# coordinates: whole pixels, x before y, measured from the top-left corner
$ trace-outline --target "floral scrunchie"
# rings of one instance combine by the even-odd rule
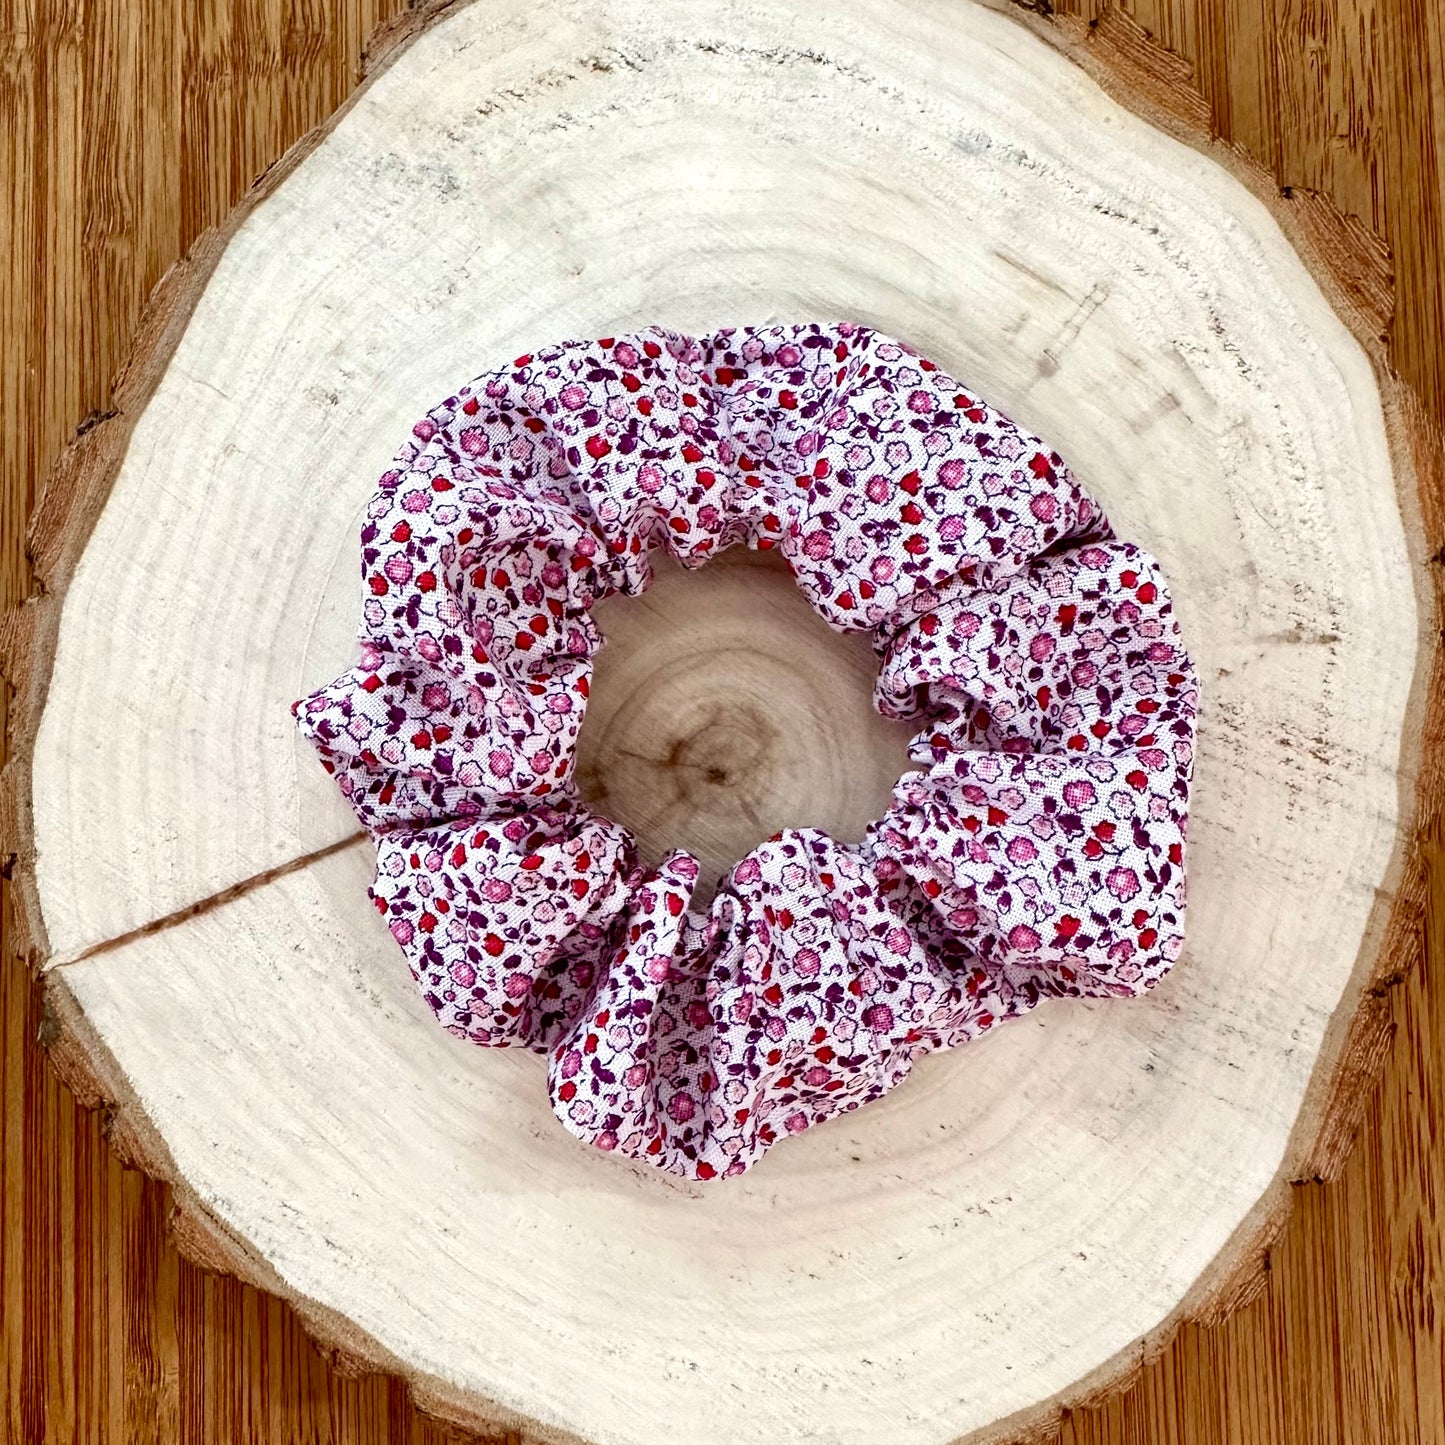
[[[1116,535],[1059,456],[903,343],[862,326],[808,324],[685,335],[664,329],[548,347],[484,375],[428,413],[378,484],[361,529],[364,611],[359,665],[292,708],[377,847],[373,897],[439,1020],[461,1038],[546,1052],[552,1109],[578,1138],[695,1179],[741,1174],[778,1139],[875,1099],[899,1083],[922,1054],[957,1045],[1049,996],[1135,995],[1155,984],[1181,952],[1185,890],[1183,860],[1198,686],[1156,561]],[[780,553],[810,603],[833,628],[869,632],[880,663],[874,705],[919,727],[889,811],[854,845],[809,828],[784,830],[734,865],[707,909],[692,908],[697,860],[680,850],[646,869],[627,830],[586,807],[573,780],[574,749],[600,635],[589,614],[596,599],[646,588],[654,546],[695,568],[736,542]]]

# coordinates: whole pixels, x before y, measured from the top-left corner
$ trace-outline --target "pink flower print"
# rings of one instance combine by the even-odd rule
[[[482,1045],[529,1047],[557,1061],[546,1083],[556,1117],[592,1145],[699,1181],[739,1174],[782,1137],[866,1104],[930,1049],[955,1046],[1032,1007],[1063,969],[1073,993],[1140,994],[1180,956],[1186,891],[1183,862],[1198,682],[1155,562],[1110,531],[1057,454],[902,342],[847,324],[733,328],[697,338],[665,328],[539,347],[460,388],[406,437],[364,510],[360,664],[299,703],[294,715],[378,847],[372,897],[442,1028]],[[783,549],[803,595],[833,623],[872,629],[880,709],[916,724],[910,772],[861,842],[841,845],[814,828],[783,831],[733,866],[710,913],[696,901],[697,859],[681,851],[650,867],[625,829],[586,808],[570,776],[597,640],[593,602],[646,585],[650,549],[695,565],[735,543]],[[994,975],[976,962],[1001,954],[1027,967]]]
[[[1121,901],[1128,902],[1140,893],[1140,884],[1137,874],[1132,868],[1117,867],[1110,870],[1105,879],[1108,890]]]
[[[970,755],[968,759],[969,771],[982,782],[989,783],[997,781],[1002,774],[1002,766],[997,755],[985,752]]]
[[[733,869],[733,883],[756,883],[763,875],[763,870],[757,864],[757,858],[748,857],[736,865]]]

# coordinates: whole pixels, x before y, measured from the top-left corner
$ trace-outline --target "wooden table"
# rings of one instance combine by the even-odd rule
[[[355,83],[372,28],[407,8],[393,0],[14,0],[0,29],[0,166],[8,196],[3,306],[3,432],[0,436],[0,604],[29,590],[23,525],[46,470],[75,428],[104,410],[146,294],[165,270],[293,140],[334,110]],[[1,970],[0,1313],[6,1441],[441,1441],[454,1435],[415,1413],[397,1381],[336,1374],[280,1302],[183,1262],[166,1238],[167,1191],[118,1163],[105,1142],[105,1118],[79,1109],[46,1068],[25,962],[7,941]],[[1061,1441],[1326,1445],[1330,1442],[1445,1442],[1445,1019],[1440,919],[1431,916],[1425,966],[1390,986],[1395,1042],[1344,1177],[1328,1187],[1305,1181],[1261,1294],[1218,1327],[1187,1327],[1126,1395],[1066,1420]],[[1445,10],[1428,0],[1135,0],[1126,11],[1070,0],[1059,8],[1098,19],[1100,44],[1130,43],[1140,26],[1190,64],[1218,131],[1262,160],[1285,186],[1318,190],[1388,243],[1395,259],[1396,309],[1390,339],[1396,366],[1445,422],[1445,283],[1439,246],[1445,206]]]

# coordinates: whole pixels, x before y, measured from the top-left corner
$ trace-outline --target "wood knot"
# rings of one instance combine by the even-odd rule
[[[659,562],[653,587],[639,599],[613,598],[595,610],[608,644],[598,656],[587,717],[579,739],[577,781],[588,803],[635,833],[645,861],[654,864],[674,848],[686,848],[700,859],[699,902],[710,896],[719,877],[767,837],[784,828],[815,827],[854,841],[888,805],[892,785],[907,766],[907,727],[880,718],[870,705],[876,663],[866,638],[832,632],[801,598],[784,566],[739,550],[689,574],[669,561]]]

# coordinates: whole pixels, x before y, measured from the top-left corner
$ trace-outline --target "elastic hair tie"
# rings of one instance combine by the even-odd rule
[[[545,1053],[555,1114],[577,1138],[694,1179],[740,1174],[778,1140],[882,1096],[926,1053],[958,1045],[1050,996],[1136,995],[1155,984],[1181,952],[1197,681],[1155,559],[1118,537],[1059,456],[904,344],[862,326],[807,324],[684,335],[655,326],[628,336],[550,346],[484,375],[428,413],[374,491],[361,533],[364,610],[359,665],[292,706],[296,719],[376,844],[373,897],[438,1019],[459,1038]],[[881,665],[873,699],[880,713],[920,725],[889,809],[854,846],[809,828],[783,830],[734,865],[706,909],[691,907],[699,865],[683,850],[646,869],[630,833],[585,805],[572,772],[599,632],[589,613],[597,599],[646,589],[655,546],[694,568],[736,543],[781,553],[807,600],[834,629],[869,632]]]

